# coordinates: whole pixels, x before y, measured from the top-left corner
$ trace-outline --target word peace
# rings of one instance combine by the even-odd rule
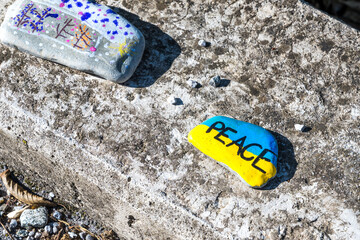
[[[260,160],[264,160],[270,163],[270,159],[264,157],[267,153],[271,153],[277,157],[275,153],[268,149],[264,149],[263,148],[260,144],[254,143],[249,144],[244,146],[246,138],[248,137],[244,136],[230,143],[225,145],[225,142],[219,137],[223,137],[228,138],[230,137],[226,134],[227,130],[235,134],[238,132],[236,130],[229,127],[226,127],[224,123],[219,121],[214,123],[210,126],[206,132],[206,133],[210,133],[213,129],[219,131],[219,133],[213,138],[215,139],[223,144],[227,147],[229,147],[233,145],[235,145],[239,148],[237,153],[242,159],[246,161],[250,161],[254,160],[251,165],[253,167],[263,173],[267,172],[262,169],[256,165]],[[255,147],[262,149],[262,153],[255,158],[254,156],[249,157],[245,156],[245,152],[250,148],[254,148]]]

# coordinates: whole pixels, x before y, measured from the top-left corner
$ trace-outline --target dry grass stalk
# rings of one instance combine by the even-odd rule
[[[0,222],[1,225],[10,237],[12,240],[14,240],[14,239],[10,233],[1,221]]]

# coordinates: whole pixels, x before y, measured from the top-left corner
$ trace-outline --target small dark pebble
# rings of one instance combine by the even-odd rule
[[[24,237],[28,236],[28,232],[26,230],[22,229],[21,229],[16,232],[16,236],[20,237]]]
[[[209,84],[214,87],[219,87],[221,84],[221,80],[220,76],[216,76],[214,77],[210,80]]]
[[[52,215],[54,215],[52,216],[58,220],[60,220],[62,216],[62,214],[58,211],[55,210]]]

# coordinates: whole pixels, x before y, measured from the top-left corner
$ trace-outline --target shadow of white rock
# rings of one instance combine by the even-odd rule
[[[4,43],[16,47],[25,52],[83,71],[94,74],[109,80],[120,83],[127,81],[133,74],[141,59],[146,44],[142,33],[125,19],[117,14],[109,8],[91,1],[78,1],[70,0],[66,1],[56,0],[19,0],[9,7],[0,30],[0,40]]]

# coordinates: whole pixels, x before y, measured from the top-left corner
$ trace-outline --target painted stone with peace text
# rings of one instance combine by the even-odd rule
[[[253,124],[222,116],[216,116],[206,121],[192,129],[188,136],[188,140],[201,151],[232,171],[247,185],[251,187],[258,188],[265,186],[268,181],[276,175],[277,169],[278,147],[277,142],[273,135],[268,131],[261,127]]]

